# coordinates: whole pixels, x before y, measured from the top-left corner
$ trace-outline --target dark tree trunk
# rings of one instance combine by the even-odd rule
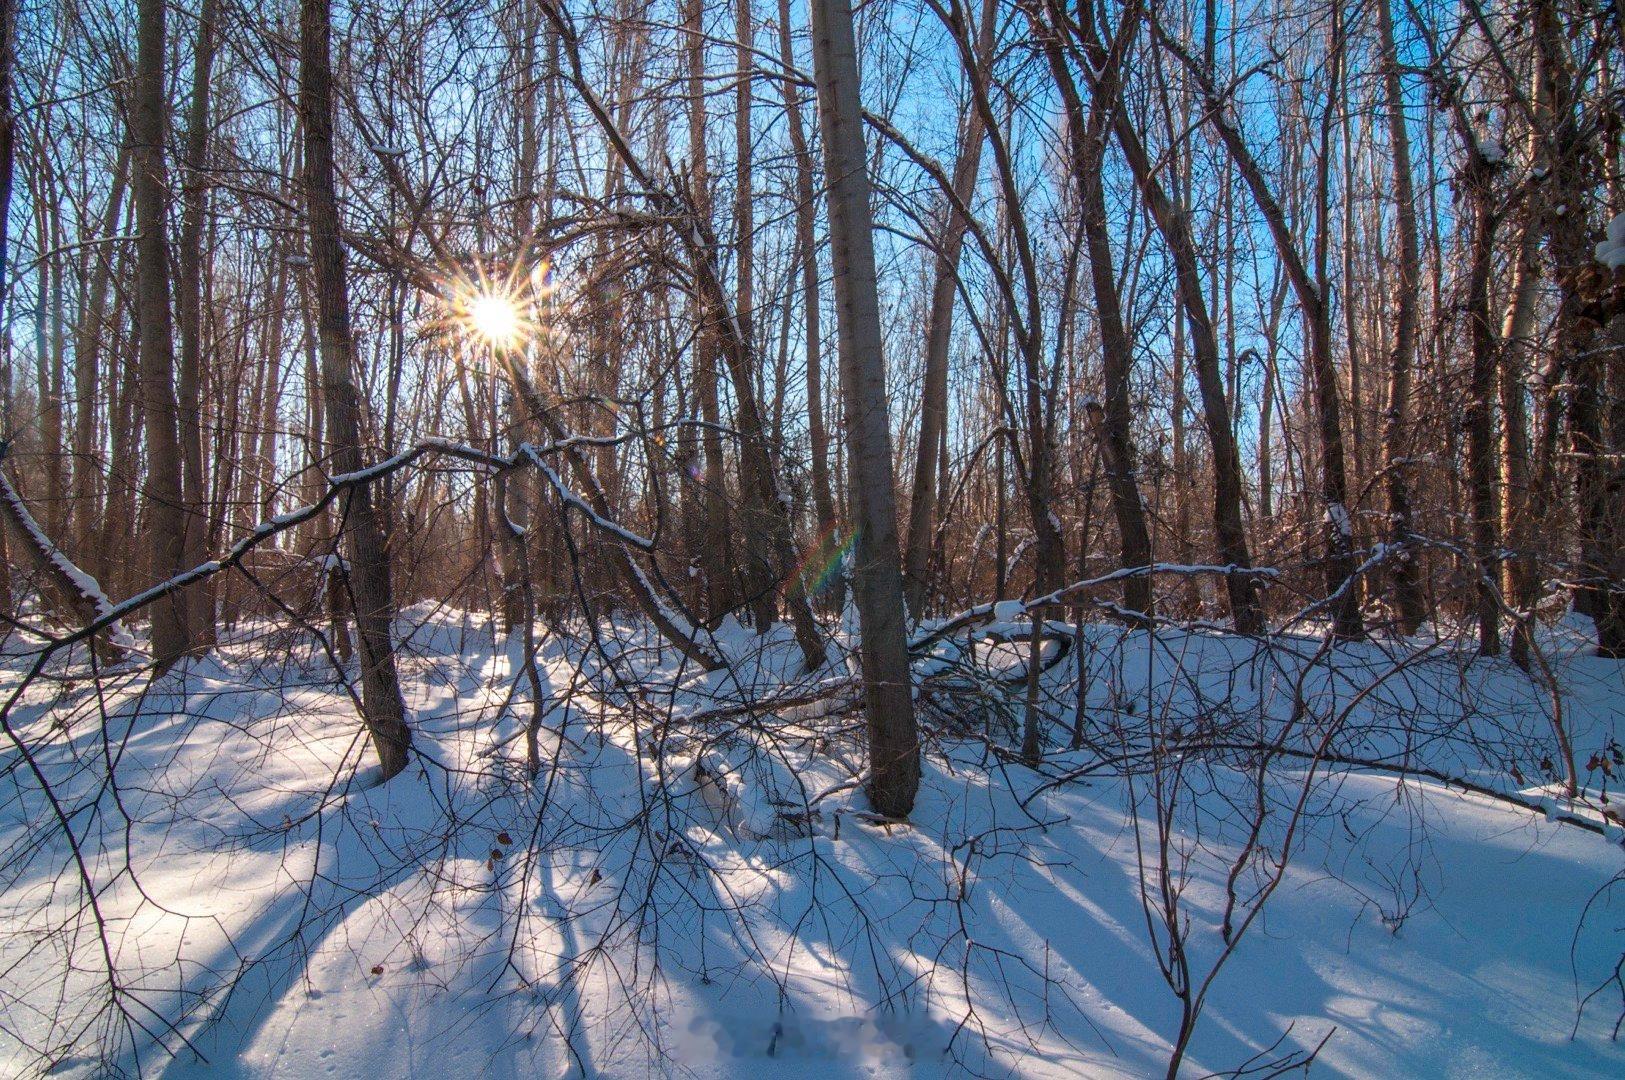
[[[1193,352],[1214,461],[1214,521],[1219,559],[1242,570],[1252,568],[1242,512],[1242,484],[1239,455],[1224,393],[1219,344],[1204,297],[1199,260],[1185,205],[1169,197],[1159,181],[1139,135],[1122,109],[1113,109],[1113,120],[1119,144],[1174,261],[1178,289]],[[1261,632],[1265,624],[1253,576],[1244,574],[1227,575],[1226,584],[1232,618],[1238,631],[1251,634]],[[1102,70],[1108,53],[1091,31],[1085,31],[1084,45]]]
[[[203,236],[208,187],[204,176],[210,123],[210,94],[219,0],[202,0],[194,59],[192,95],[188,112],[182,171],[181,218],[178,259],[177,300],[180,343],[180,365],[177,383],[183,488],[186,505],[185,559],[188,565],[198,565],[207,558],[208,515],[206,506],[200,395],[203,378]],[[216,578],[188,590],[188,620],[197,648],[209,648],[214,643]]]
[[[1469,393],[1464,419],[1466,431],[1469,497],[1475,571],[1475,593],[1480,654],[1495,655],[1500,653],[1499,610],[1496,585],[1499,513],[1495,489],[1496,460],[1495,405],[1499,345],[1489,311],[1489,280],[1492,268],[1497,217],[1492,204],[1494,167],[1475,146],[1470,146],[1462,178],[1471,217],[1471,238],[1466,305],[1471,361]]]
[[[796,166],[796,239],[802,286],[806,344],[806,386],[812,495],[819,542],[834,548],[837,522],[829,475],[830,444],[824,416],[821,320],[814,173],[814,165],[803,124],[801,90],[793,80],[785,79],[782,83],[786,107],[788,135]],[[789,0],[779,0],[779,33],[781,56],[786,66],[793,66],[794,57],[791,42]],[[838,573],[826,587],[828,606],[839,611],[844,593],[844,581]]]
[[[163,580],[185,569],[186,512],[184,504],[172,334],[166,201],[168,185],[164,149],[168,105],[164,84],[165,51],[165,0],[140,0],[138,18],[138,51],[134,90],[129,113],[134,198],[139,236],[137,318],[143,415],[147,444],[148,470],[144,490],[153,579]],[[170,593],[150,608],[153,660],[165,670],[190,651],[193,644],[186,596],[183,590]]]
[[[953,314],[957,292],[959,262],[968,223],[956,206],[969,206],[975,188],[985,133],[981,113],[973,108],[963,120],[952,179],[952,203],[944,206],[934,268],[933,286],[926,330],[920,426],[916,450],[904,564],[905,594],[909,617],[918,621],[925,613],[932,547],[937,523],[937,450],[946,430],[948,407],[947,382]],[[985,64],[991,56],[997,22],[997,9],[993,0],[983,0],[976,52],[978,61]]]
[[[332,471],[344,475],[364,467],[361,445],[361,401],[353,376],[354,361],[345,262],[336,197],[333,140],[334,111],[331,85],[329,0],[302,0],[299,104],[304,132],[304,192],[308,221],[322,388]],[[386,780],[406,768],[412,739],[396,670],[392,628],[395,612],[384,535],[368,484],[351,487],[341,506],[343,548],[349,561],[348,582],[359,642],[364,717]]]

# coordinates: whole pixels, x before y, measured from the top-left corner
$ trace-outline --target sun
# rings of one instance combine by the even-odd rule
[[[519,305],[513,297],[499,292],[482,290],[469,297],[464,307],[464,319],[471,334],[490,347],[498,349],[509,349],[519,344],[524,334],[524,318]]]

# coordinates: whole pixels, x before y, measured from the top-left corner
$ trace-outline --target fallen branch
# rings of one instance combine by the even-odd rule
[[[47,581],[49,588],[41,590],[42,597],[54,596],[61,612],[78,623],[100,623],[103,631],[95,636],[95,648],[105,662],[113,663],[123,659],[131,646],[131,639],[113,610],[113,605],[94,577],[76,565],[49,537],[33,516],[7,476],[0,470],[0,519],[26,556],[31,569]],[[9,447],[0,444],[0,460]]]
[[[1279,571],[1268,568],[1249,568],[1232,565],[1191,565],[1157,563],[1136,567],[1126,567],[1098,577],[1081,580],[1025,602],[1008,600],[981,604],[956,614],[937,627],[910,641],[910,652],[918,652],[964,628],[994,620],[998,608],[1005,611],[998,617],[1006,621],[1039,612],[1045,609],[1069,605],[1088,598],[1089,593],[1138,577],[1151,576],[1221,576],[1240,575],[1273,579],[1279,576]]]

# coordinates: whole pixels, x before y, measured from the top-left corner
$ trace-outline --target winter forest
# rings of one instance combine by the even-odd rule
[[[1625,3],[1573,0],[0,0],[0,1075],[99,1077],[1153,1077],[1625,1075],[1625,294]]]

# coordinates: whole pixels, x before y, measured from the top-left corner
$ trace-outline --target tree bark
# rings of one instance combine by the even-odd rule
[[[1513,614],[1511,657],[1521,668],[1530,666],[1534,609],[1539,593],[1539,574],[1532,550],[1530,450],[1526,399],[1527,363],[1539,293],[1538,232],[1533,221],[1524,221],[1516,253],[1510,299],[1503,326],[1499,366],[1498,393],[1502,413],[1501,452],[1501,532],[1506,555],[1503,561],[1502,587]]]
[[[730,539],[725,457],[718,380],[718,337],[710,321],[714,314],[696,297],[698,317],[693,347],[695,392],[700,400],[704,465],[700,486],[703,545],[698,557],[704,581],[706,622],[713,627],[733,607],[737,595],[729,565]],[[704,0],[688,0],[685,31],[687,93],[689,98],[688,128],[690,157],[688,183],[690,200],[697,216],[710,217],[711,201],[706,124]]]
[[[1102,176],[1108,127],[1118,106],[1121,65],[1107,65],[1094,89],[1092,107],[1086,120],[1081,99],[1054,29],[1044,29],[1044,49],[1068,119],[1073,179],[1077,186],[1101,341],[1104,402],[1090,405],[1090,412],[1098,415],[1100,442],[1118,528],[1121,564],[1126,568],[1151,564],[1152,550],[1145,506],[1138,486],[1138,460],[1133,442],[1130,379],[1133,363],[1133,345],[1123,320],[1120,294],[1108,229]],[[1154,595],[1150,576],[1135,576],[1124,581],[1123,605],[1130,610],[1154,616]],[[1125,37],[1118,47],[1119,55],[1130,39]]]
[[[1112,116],[1118,142],[1174,262],[1180,300],[1197,369],[1198,380],[1214,462],[1214,518],[1218,555],[1225,563],[1244,570],[1252,568],[1241,505],[1242,485],[1239,456],[1223,387],[1220,348],[1204,296],[1199,261],[1186,207],[1168,196],[1156,174],[1141,138],[1122,108],[1113,107]],[[1237,573],[1225,578],[1232,619],[1239,633],[1259,633],[1265,625],[1253,575]],[[1100,80],[1108,69],[1106,49],[1091,30],[1084,30],[1085,62],[1094,61],[1092,81],[1098,94]]]
[[[800,86],[792,79],[781,80],[785,101],[788,135],[796,167],[796,240],[803,295],[805,334],[805,368],[812,497],[820,542],[833,547],[837,521],[829,474],[830,443],[824,417],[820,291],[813,160],[804,129]],[[781,57],[787,69],[795,66],[791,39],[789,0],[779,0],[779,33]],[[827,587],[829,606],[837,611],[843,604],[844,581],[838,573]]]
[[[1496,455],[1494,411],[1499,344],[1490,316],[1489,285],[1498,219],[1492,204],[1494,166],[1475,145],[1469,146],[1462,179],[1471,218],[1471,232],[1466,304],[1471,362],[1469,392],[1464,418],[1466,432],[1469,497],[1475,571],[1475,593],[1480,655],[1492,656],[1500,653],[1499,608],[1496,588],[1499,513],[1495,490]]]
[[[330,62],[330,0],[301,0],[299,105],[304,133],[304,193],[308,221],[322,388],[332,469],[341,475],[362,469],[361,402],[353,375],[354,358],[347,289],[347,276],[336,195],[333,138],[333,104]],[[368,484],[352,487],[341,505],[342,538],[349,563],[348,578],[359,643],[364,719],[377,753],[384,781],[406,768],[412,739],[396,670],[392,628],[395,611],[383,533]]]
[[[1420,563],[1414,550],[1406,545],[1414,529],[1405,441],[1410,428],[1411,386],[1417,348],[1417,294],[1420,284],[1420,258],[1409,137],[1390,0],[1378,0],[1377,11],[1385,100],[1391,148],[1397,240],[1398,281],[1394,302],[1394,344],[1388,358],[1387,387],[1382,433],[1382,467],[1387,519],[1385,534],[1388,542],[1405,548],[1393,563],[1392,578],[1397,628],[1404,635],[1414,634],[1426,615],[1420,581]]]
[[[219,0],[202,0],[194,56],[193,79],[182,168],[181,217],[178,259],[177,300],[180,342],[180,365],[177,385],[183,492],[186,508],[185,562],[198,565],[207,558],[208,515],[206,509],[200,393],[203,378],[202,319],[203,297],[203,231],[208,189],[204,174],[210,125],[210,96]],[[215,638],[214,580],[187,590],[188,621],[194,636],[194,648],[211,648]]]
[[[138,11],[138,56],[129,119],[136,221],[139,232],[137,322],[140,364],[140,387],[147,444],[148,468],[143,494],[151,549],[151,577],[161,581],[185,569],[186,514],[183,493],[174,363],[166,213],[167,173],[163,155],[168,112],[164,81],[166,42],[164,0],[140,0]],[[152,657],[160,670],[166,670],[194,647],[185,590],[176,590],[150,608]]]
[[[1625,514],[1625,482],[1610,465],[1610,446],[1604,432],[1605,360],[1614,350],[1601,348],[1596,326],[1584,312],[1576,277],[1593,263],[1583,206],[1595,166],[1588,161],[1591,137],[1576,117],[1576,87],[1562,14],[1551,0],[1538,0],[1533,11],[1533,39],[1536,51],[1536,118],[1541,125],[1551,202],[1569,209],[1561,214],[1554,208],[1546,214],[1547,245],[1558,290],[1553,365],[1556,385],[1568,385],[1567,417],[1569,450],[1574,462],[1574,492],[1579,525],[1580,583],[1575,592],[1575,606],[1590,613],[1596,625],[1601,654],[1625,659],[1625,567],[1620,566],[1619,541]],[[1555,422],[1547,424],[1549,438],[1555,438]],[[1541,483],[1542,495],[1552,489]]]
[[[75,396],[77,400],[73,446],[73,495],[75,519],[72,552],[81,565],[96,566],[101,564],[102,533],[98,486],[99,474],[96,456],[97,389],[101,379],[102,337],[107,324],[107,299],[116,254],[102,243],[92,257],[94,262],[87,299],[77,329],[75,352]],[[113,179],[102,222],[101,237],[108,238],[115,234],[125,205],[129,168],[129,148],[121,145],[115,165]]]
[[[849,0],[811,0],[814,65],[828,189],[828,209],[835,280],[840,369],[847,422],[849,513],[855,532],[853,583],[861,630],[860,648],[870,755],[869,797],[876,811],[888,817],[905,818],[912,809],[921,776],[906,637],[900,556],[897,542],[894,484],[861,101],[852,11]]]
[[[1364,631],[1356,578],[1351,516],[1348,507],[1348,481],[1336,366],[1334,356],[1324,270],[1325,228],[1320,229],[1315,269],[1313,273],[1263,172],[1241,132],[1228,117],[1227,106],[1214,85],[1212,76],[1158,28],[1163,44],[1176,54],[1197,80],[1204,94],[1205,119],[1220,137],[1265,219],[1279,256],[1296,293],[1305,332],[1306,359],[1312,378],[1320,456],[1319,477],[1324,516],[1326,594],[1339,597],[1333,606],[1333,635],[1346,640],[1361,637]],[[1317,187],[1322,225],[1327,217],[1329,140],[1323,132]],[[1333,25],[1332,94],[1341,85],[1340,68],[1342,51],[1340,25]],[[1328,104],[1322,125],[1325,130],[1332,112]]]
[[[579,41],[568,13],[554,0],[545,0],[543,10],[560,36],[568,58],[569,77],[616,156],[669,223],[687,258],[697,304],[712,328],[733,385],[740,458],[741,497],[750,515],[745,527],[761,530],[772,564],[747,567],[747,594],[757,590],[781,589],[806,670],[816,670],[826,662],[824,644],[799,575],[789,506],[776,481],[753,376],[755,360],[749,340],[744,339],[716,257],[718,242],[707,216],[697,213],[693,205],[657,183],[586,78]]]

